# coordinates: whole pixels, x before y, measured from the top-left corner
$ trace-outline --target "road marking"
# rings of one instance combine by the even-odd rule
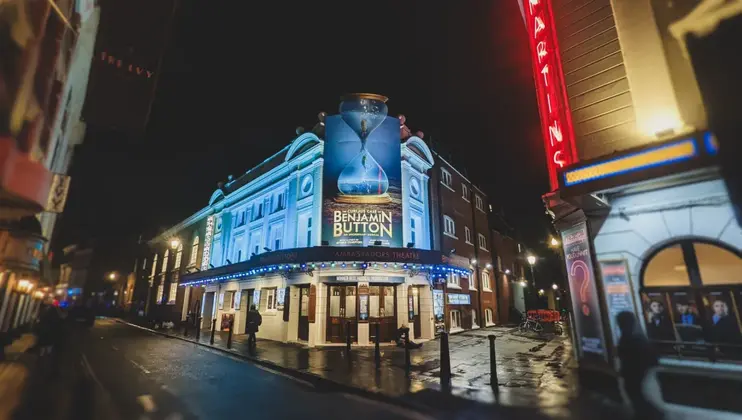
[[[114,351],[118,351],[119,349],[119,348],[113,345],[111,347]]]
[[[148,394],[137,396],[137,400],[143,408],[145,412],[150,413],[155,412],[157,409],[156,405],[152,396]]]
[[[85,354],[82,354],[81,363],[86,370],[89,375],[100,388],[104,391],[106,390],[95,374]]]
[[[136,367],[142,371],[146,374],[149,374],[152,373],[141,365],[134,361],[130,359],[126,359],[128,360]]]

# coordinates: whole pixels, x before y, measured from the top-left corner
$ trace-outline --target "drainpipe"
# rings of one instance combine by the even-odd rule
[[[481,323],[483,319],[483,310],[482,297],[484,292],[481,284],[480,271],[478,267],[481,262],[479,256],[479,250],[478,237],[479,233],[476,226],[476,211],[475,200],[473,196],[477,196],[474,192],[473,184],[470,185],[470,206],[472,213],[472,232],[477,235],[477,242],[474,242],[474,253],[477,264],[474,264],[474,273],[471,274],[475,276],[475,284],[477,285],[478,305],[478,318]],[[473,237],[471,241],[475,241]]]

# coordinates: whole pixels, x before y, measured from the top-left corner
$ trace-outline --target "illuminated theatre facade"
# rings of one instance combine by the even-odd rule
[[[345,342],[349,331],[354,345],[373,344],[378,323],[381,342],[392,341],[398,328],[408,325],[412,339],[431,339],[440,330],[454,331],[478,327],[477,318],[494,323],[494,292],[487,288],[489,295],[477,294],[477,281],[490,273],[478,274],[469,254],[460,255],[443,240],[443,211],[431,204],[438,178],[430,179],[436,156],[419,136],[400,135],[400,119],[386,116],[385,98],[374,95],[346,97],[338,115],[324,117],[311,132],[302,133],[286,147],[240,177],[219,185],[206,207],[149,242],[156,252],[144,265],[151,289],[150,314],[168,312],[173,319],[186,319],[190,313],[202,316],[202,328],[210,328],[215,319],[217,331],[229,330],[231,323],[234,334],[244,334],[248,309],[254,304],[264,319],[257,337],[286,342],[300,342],[311,346]],[[487,224],[479,228],[486,235]],[[478,194],[476,202],[485,205]]]

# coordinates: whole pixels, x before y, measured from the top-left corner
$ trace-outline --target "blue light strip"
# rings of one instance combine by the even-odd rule
[[[703,138],[707,153],[712,156],[718,154],[719,150],[718,144],[713,134],[709,131],[704,133]]]
[[[339,264],[343,269],[350,265],[349,269],[366,269],[370,267],[375,268],[379,268],[379,263],[356,262],[350,263],[345,262],[341,263],[331,262],[333,263],[319,263],[285,264],[272,265],[251,269],[246,271],[205,278],[188,282],[179,283],[180,286],[203,286],[214,283],[219,283],[236,279],[244,279],[251,276],[256,276],[273,273],[286,272],[304,272],[311,271],[317,267],[324,268],[328,266],[336,268]],[[455,273],[461,275],[471,275],[472,271],[468,269],[444,265],[406,264],[396,263],[382,263],[383,267],[388,268],[400,268],[406,270],[430,271],[434,279],[444,278],[450,273]]]

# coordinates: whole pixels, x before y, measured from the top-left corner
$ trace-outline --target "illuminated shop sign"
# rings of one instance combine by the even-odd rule
[[[399,136],[399,120],[387,116],[386,98],[380,95],[356,94],[345,98],[340,106],[340,114],[326,118],[323,177],[323,214],[322,239],[331,246],[361,246],[378,245],[386,247],[402,247],[401,151]]]
[[[210,254],[213,237],[214,229],[214,220],[215,216],[208,216],[206,223],[206,229],[204,241],[204,246],[202,254],[201,271],[208,270],[210,262]]]
[[[459,305],[467,305],[471,304],[471,298],[469,294],[450,294],[450,293],[446,295],[448,304]]]
[[[550,0],[522,0],[525,2],[526,24],[530,40],[536,87],[543,133],[547,154],[547,164],[549,169],[550,183],[553,190],[557,189],[557,171],[575,161],[574,150],[574,137],[557,43],[553,23]]]
[[[698,152],[694,139],[689,138],[650,148],[586,166],[568,170],[563,173],[564,185],[567,187],[587,182],[642,170],[688,160],[697,156]]]

